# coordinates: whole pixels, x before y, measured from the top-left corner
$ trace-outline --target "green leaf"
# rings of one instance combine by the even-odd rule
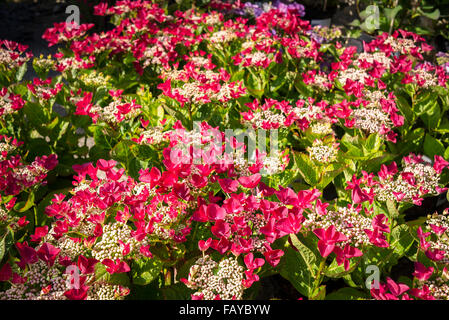
[[[145,259],[141,259],[134,261],[131,272],[133,283],[137,285],[146,285],[150,283],[159,276],[162,270],[163,263],[159,259],[155,258],[147,258]]]
[[[251,71],[251,68],[249,68],[250,73],[247,74],[245,78],[245,85],[249,92],[256,97],[260,99],[263,95],[264,93],[264,89],[266,84],[259,74],[257,75]]]
[[[404,97],[400,95],[399,94],[396,98],[396,104],[399,109],[403,115],[405,119],[409,124],[413,122],[414,120],[414,114],[412,109],[407,99]]]
[[[92,104],[98,104],[104,97],[108,96],[108,89],[104,87],[99,87],[101,88],[98,88],[93,96],[92,100]]]
[[[5,229],[6,231],[6,233],[1,237],[0,242],[0,263],[4,257],[9,250],[14,244],[14,234],[11,228],[9,227]]]
[[[304,97],[312,97],[314,92],[314,91],[310,89],[310,87],[305,84],[300,76],[297,76],[294,82],[294,85],[298,92]]]
[[[398,151],[402,155],[408,154],[408,153],[412,152],[417,149],[421,149],[423,140],[425,135],[425,129],[423,128],[417,128],[412,131],[408,132],[404,138],[404,143],[403,143]]]
[[[148,161],[149,160],[157,160],[159,155],[158,154],[154,149],[147,145],[143,144],[141,145],[137,145],[133,148],[131,149],[134,155],[139,159]]]
[[[350,266],[348,270],[345,270],[344,265],[345,264],[338,265],[336,259],[334,259],[330,265],[325,269],[325,275],[330,278],[340,278],[352,272],[357,266],[360,260],[361,259],[351,259]]]
[[[95,266],[95,279],[98,281],[104,281],[107,283],[111,284],[115,284],[125,286],[129,286],[130,282],[129,278],[127,274],[128,273],[116,273],[111,275],[108,271],[107,273],[106,267],[102,264],[98,262]]]
[[[0,241],[0,261],[2,260],[5,254],[6,250],[5,242],[6,236],[6,234]]]
[[[354,20],[350,23],[349,24],[350,26],[359,27],[361,23],[360,24],[360,20],[356,19]]]
[[[28,196],[28,197],[27,201],[22,201],[15,204],[14,209],[16,211],[22,213],[26,211],[31,208],[34,204],[34,193],[32,192],[30,192]]]
[[[440,10],[438,8],[433,11],[434,12],[427,13],[423,11],[419,6],[418,8],[418,12],[422,15],[432,20],[438,20],[440,16]]]
[[[44,141],[46,140],[41,138],[35,138],[37,139],[32,139],[28,141],[27,146],[27,150],[29,150],[29,153],[27,158],[30,162],[34,160],[36,156],[48,155],[48,154],[52,153],[52,151],[50,147],[48,142]]]
[[[168,106],[167,104],[163,103],[162,102],[162,107],[163,107],[165,112],[169,115],[176,119],[179,119],[184,126],[188,128],[192,127],[191,126],[191,122],[185,117],[183,113]]]
[[[271,92],[275,92],[278,90],[286,83],[287,79],[286,75],[286,71],[283,72],[275,77],[269,84],[270,86],[270,90]]]
[[[384,14],[385,16],[388,20],[390,22],[395,19],[395,18],[399,12],[400,11],[402,10],[402,6],[400,5],[397,6],[393,8],[384,8]]]
[[[238,71],[234,73],[233,73],[230,79],[230,82],[234,82],[238,81],[243,80],[244,75],[246,70],[242,69]]]
[[[288,247],[285,251],[285,262],[282,267],[280,273],[283,277],[290,281],[295,288],[302,294],[310,298],[314,293],[315,288],[314,287],[315,278],[318,270],[317,262],[319,258],[316,253],[303,243],[295,235],[291,234],[290,238],[292,245],[296,250]]]
[[[298,169],[301,175],[308,184],[312,186],[316,186],[318,182],[318,174],[317,169],[314,165],[313,163],[307,155],[302,153],[296,154],[295,155],[295,161],[296,159]]]
[[[108,138],[104,132],[105,129],[102,127],[98,126],[94,126],[94,137],[95,145],[105,150],[111,150],[112,148],[112,146]]]
[[[182,283],[177,283],[160,289],[164,300],[189,300],[191,291],[189,288]]]
[[[321,177],[318,184],[317,183],[316,187],[321,190],[323,189],[330,183],[341,173],[346,169],[348,165],[344,166],[338,163],[339,164],[334,164],[328,167],[330,167],[331,167],[331,170],[328,168],[323,172],[322,173]]]
[[[87,235],[84,234],[80,232],[72,231],[70,231],[66,233],[66,237],[67,236],[71,238],[80,238],[82,239],[87,238]]]
[[[441,156],[445,153],[445,149],[443,143],[435,138],[428,134],[426,134],[424,141],[424,152],[429,158],[433,159],[435,155],[439,155]]]
[[[326,287],[327,286],[323,285],[319,287],[314,291],[314,292],[310,298],[310,300],[324,300],[326,295]]]
[[[48,118],[45,112],[43,107],[39,104],[37,103],[27,102],[23,108],[25,114],[27,118],[34,127],[40,134],[45,135],[46,135],[46,130],[42,131],[42,125],[47,123],[49,119]]]
[[[449,147],[447,148],[446,149],[444,153],[444,156],[442,156],[446,159],[449,159]]]
[[[399,217],[399,212],[395,205],[395,202],[390,199],[389,198],[386,202],[387,207],[389,215],[389,216],[391,219],[395,219]]]
[[[18,69],[17,73],[16,74],[16,78],[17,82],[20,82],[23,78],[27,70],[27,63],[23,63]]]
[[[109,159],[110,157],[110,155],[108,151],[96,145],[94,145],[89,151],[89,157],[90,161],[95,162],[100,159]]]
[[[366,150],[366,154],[368,154],[368,155],[376,152],[379,151],[379,150],[382,145],[382,139],[381,139],[379,134],[375,133],[373,133],[366,139],[364,147]]]
[[[436,93],[432,92],[427,92],[422,94],[421,94],[419,98],[415,100],[414,108],[414,112],[419,116],[420,116],[425,113],[429,113],[429,111],[432,115],[432,109],[434,108],[435,104],[438,104],[438,96]]]
[[[449,120],[447,118],[443,118],[442,120],[441,118],[440,126],[439,124],[438,128],[433,128],[439,133],[449,133]]]
[[[113,158],[123,163],[127,164],[130,159],[131,156],[132,158],[132,154],[130,148],[130,147],[133,143],[133,142],[125,140],[124,140],[120,142],[112,149],[112,154]]]
[[[438,103],[434,103],[427,109],[425,113],[423,113],[420,117],[424,122],[429,130],[433,130],[437,128],[438,128],[439,123],[441,120],[441,111],[439,106]]]
[[[326,296],[326,300],[363,300],[368,299],[371,297],[365,293],[354,288],[349,287],[345,287],[345,288],[338,289],[337,291],[331,293]]]
[[[411,248],[415,240],[415,239],[411,232],[409,227],[405,224],[401,224],[393,228],[391,236],[393,240],[390,242],[390,246],[395,253],[401,257]]]

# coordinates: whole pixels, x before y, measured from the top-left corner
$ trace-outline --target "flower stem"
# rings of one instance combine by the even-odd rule
[[[319,266],[319,269],[316,275],[316,277],[314,285],[314,290],[315,290],[319,287],[320,283],[321,283],[323,270],[326,265],[326,262],[327,258],[323,258]]]

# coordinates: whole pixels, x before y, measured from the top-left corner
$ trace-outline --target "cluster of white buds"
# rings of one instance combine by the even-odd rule
[[[240,89],[239,84],[233,83],[225,83],[221,84],[218,91],[216,91],[210,88],[204,90],[204,84],[198,81],[194,81],[185,83],[180,87],[172,89],[173,91],[187,99],[190,103],[202,104],[209,103],[209,100],[225,102],[232,99],[234,93]]]
[[[373,230],[371,219],[366,217],[360,212],[351,207],[352,208],[337,207],[336,211],[328,211],[324,216],[314,210],[310,212],[303,223],[303,227],[313,230],[319,228],[327,229],[329,226],[334,226],[338,232],[342,233],[349,239],[341,243],[342,246],[349,244],[358,247],[371,244],[369,238],[364,230],[366,229]]]
[[[146,48],[141,59],[143,68],[146,68],[151,65],[163,65],[164,61],[168,61],[168,59],[169,59],[167,50],[163,46],[159,44],[154,44],[156,45],[149,46]]]
[[[365,61],[371,64],[375,61],[381,64],[384,68],[388,69],[390,68],[391,60],[384,52],[380,51],[377,51],[372,53],[364,52],[360,53],[357,58],[357,64],[359,64],[363,61]]]
[[[232,225],[234,222],[234,217],[243,217],[242,225],[250,226],[252,233],[249,239],[245,240],[250,240],[254,251],[264,253],[266,249],[265,245],[267,242],[263,237],[260,229],[266,225],[267,221],[263,215],[255,212],[242,211],[241,213],[235,214],[228,214],[224,220],[228,223]],[[231,235],[230,241],[235,243],[239,246],[239,241],[242,237],[237,232]],[[261,195],[257,195],[257,197]]]
[[[219,24],[221,24],[220,14],[219,14],[215,12],[214,13],[208,14],[204,21],[204,22],[206,25],[215,26]]]
[[[6,157],[4,157],[4,154],[6,154],[10,153],[16,149],[17,148],[13,145],[9,143],[5,142],[0,142],[0,161],[2,161],[6,159]]]
[[[8,92],[6,95],[2,96],[0,96],[0,117],[4,118],[5,117],[8,115],[12,114],[16,111],[13,107],[13,105],[12,101],[9,97],[9,96]],[[0,156],[1,158],[1,154]]]
[[[346,85],[347,79],[351,79],[350,80],[359,82],[364,83],[365,79],[369,79],[370,77],[368,73],[365,70],[361,69],[357,69],[353,67],[350,67],[340,72],[337,78],[337,79],[343,86]]]
[[[331,82],[330,81],[327,76],[321,74],[318,74],[314,75],[314,81],[311,83],[310,84],[311,86],[316,87],[324,91],[329,91],[332,86]]]
[[[0,300],[37,300],[34,298],[36,295],[36,291],[32,292],[29,292],[27,286],[23,284],[14,284],[9,289],[0,292]]]
[[[447,236],[449,229],[449,209],[445,209],[442,214],[435,213],[427,216],[426,225],[428,230],[430,231],[434,238],[427,241],[430,250],[439,250],[443,254],[443,258],[438,262],[445,264],[449,264],[449,240]]]
[[[190,269],[188,280],[186,284],[189,288],[199,290],[193,295],[203,295],[204,300],[213,300],[218,295],[222,300],[241,299],[243,294],[244,288],[242,284],[244,268],[240,266],[235,258],[230,258],[224,259],[219,263],[212,260],[207,254],[206,256],[199,258]]]
[[[381,108],[381,103],[379,102],[383,99],[387,99],[387,98],[383,92],[379,90],[369,91],[371,90],[364,90],[363,95],[364,93],[364,99],[368,100],[369,102],[368,107],[375,108]]]
[[[233,29],[227,29],[225,30],[217,31],[210,35],[209,40],[211,44],[224,44],[230,42],[238,37]]]
[[[122,101],[121,99],[115,99],[104,107],[99,106],[95,104],[91,109],[91,113],[95,113],[99,116],[99,120],[102,121],[113,124],[117,124],[121,122],[118,118],[118,115],[123,115],[124,119],[129,120],[134,118],[138,116],[141,112],[139,106],[134,103],[135,102],[130,102],[130,108],[129,112],[125,114],[121,113],[118,107],[123,105],[127,103]]]
[[[319,25],[312,27],[313,33],[314,33],[320,37],[326,39],[327,41],[338,38],[342,36],[342,33],[341,28],[337,27],[328,27]]]
[[[283,163],[279,157],[269,156],[270,157],[265,157],[263,160],[263,165],[264,165],[263,169],[265,174],[267,175],[271,175],[276,174],[281,172],[285,169],[286,165],[287,164]]]
[[[245,54],[244,60],[248,63],[248,66],[259,66],[265,64],[266,60],[270,61],[270,59],[268,55],[265,52],[261,51],[256,51],[254,52],[249,54]]]
[[[244,92],[244,90],[246,90],[242,85],[243,81],[238,81],[240,82],[224,83],[220,86],[220,90],[218,92],[214,92],[210,94],[208,93],[209,99],[214,100],[222,102],[226,102],[230,100],[240,91]],[[226,104],[222,105],[226,107]]]
[[[423,283],[422,284],[418,289],[422,289],[425,284],[427,286],[431,296],[432,296],[437,300],[449,300],[449,286],[446,282],[446,281],[440,278],[438,278],[434,280],[428,280]]]
[[[73,57],[65,57],[67,58],[62,58],[57,60],[57,65],[54,67],[57,67],[65,72],[68,72],[73,70],[86,69],[88,62],[85,61],[79,58]]]
[[[79,192],[80,191],[86,190],[92,193],[97,193],[97,189],[92,188],[91,184],[89,183],[92,181],[88,181],[84,180],[80,182],[78,182],[77,186],[73,188],[70,192],[70,193],[75,194]]]
[[[243,119],[242,121],[244,125],[250,127],[250,126],[255,129],[258,128],[266,128],[266,124],[270,124],[272,127],[273,125],[277,127],[281,126],[285,123],[286,117],[282,114],[276,113],[272,110],[268,109],[269,110],[263,110],[259,112],[253,113],[253,117],[251,119],[247,120]]]
[[[326,120],[322,121],[317,121],[311,124],[311,129],[312,133],[322,135],[335,135],[335,133],[333,129],[332,128],[332,124],[328,121],[324,121]]]
[[[312,146],[306,149],[309,153],[310,159],[323,164],[327,164],[336,161],[338,153],[338,143],[326,144],[321,140],[316,140],[314,141]]]
[[[200,90],[200,88],[202,84],[198,82],[186,82],[188,83],[184,83],[181,87],[174,89],[177,93],[181,95],[187,99],[191,102],[195,101],[196,103],[200,103],[201,99],[207,94],[209,97],[209,94]]]
[[[353,110],[352,114],[354,121],[354,127],[368,132],[369,133],[378,133],[383,131],[385,127],[389,129],[393,126],[389,115],[381,110],[382,109],[374,108],[363,107],[358,109]]]
[[[234,166],[236,172],[239,177],[252,175],[250,168],[251,164],[249,163],[248,159],[245,159],[245,154],[246,153],[237,151],[235,152],[234,163],[233,162]]]
[[[55,96],[59,91],[61,88],[63,84],[59,83],[53,88],[49,86],[48,87],[41,85],[34,86],[35,91],[35,95],[36,95],[40,103],[44,103],[44,101],[46,101],[51,97]]]
[[[410,53],[412,49],[417,51],[418,53],[422,52],[422,51],[421,47],[416,45],[414,41],[411,39],[400,38],[396,38],[392,36],[389,36],[385,39],[384,44],[389,44],[394,52],[401,52],[402,54],[406,54]]]
[[[12,176],[18,183],[26,187],[32,184],[36,181],[36,179],[45,175],[48,171],[47,169],[42,166],[42,165],[35,161],[32,164],[25,166],[16,167],[13,169]]]
[[[164,70],[166,69],[161,70],[161,76],[165,79],[175,80],[179,80],[181,81],[184,79],[188,78],[188,75],[186,71],[187,70],[181,69],[171,68],[173,69]]]
[[[159,126],[155,126],[157,127],[146,128],[146,130],[141,133],[141,144],[146,144],[150,145],[159,144],[163,142],[164,141],[168,141],[166,134],[163,130],[163,127]]]
[[[49,55],[45,58],[42,54],[38,57],[35,57],[33,60],[33,65],[34,65],[41,69],[48,70],[53,69],[56,63],[56,61],[52,59],[52,57],[53,56]]]
[[[7,211],[1,207],[0,208],[0,222],[2,222],[7,221],[9,216]]]
[[[447,208],[444,212],[443,210],[443,214],[439,214],[435,213],[432,215],[428,216],[428,218],[426,222],[426,224],[430,226],[431,225],[449,230],[449,217]]]
[[[175,216],[168,214],[171,210],[171,208],[166,206],[160,206],[156,211],[152,213],[152,216],[155,217],[156,221],[160,221],[158,222],[153,224],[153,225],[155,229],[154,233],[160,238],[166,240],[170,238],[170,232],[169,234],[170,229],[170,225],[176,222],[178,216],[174,217]]]
[[[89,289],[86,300],[122,300],[124,297],[123,292],[126,291],[126,288],[122,288],[120,285],[110,284],[103,282],[95,282]]]
[[[426,88],[431,88],[439,85],[438,77],[435,73],[435,72],[430,71],[425,68],[416,68],[410,71],[410,72],[415,78],[415,82],[417,82],[421,88],[428,89]]]
[[[54,233],[54,227],[52,227],[48,234],[44,237],[44,241],[52,244],[56,247],[61,250],[60,252],[61,256],[66,256],[73,260],[80,255],[86,255],[87,250],[84,246],[82,241],[75,241],[71,238],[65,235],[64,235],[56,240],[53,235]]]
[[[80,80],[87,86],[94,87],[106,87],[110,78],[110,75],[104,76],[102,72],[98,72],[94,70],[87,74],[83,74],[80,76]]]
[[[151,185],[148,183],[142,182],[138,182],[133,188],[130,193],[130,196],[134,196],[139,195],[146,189],[148,192],[151,199],[156,193],[154,188],[151,188]]]
[[[421,197],[426,194],[435,195],[439,194],[438,190],[439,176],[431,164],[424,162],[418,163],[410,162],[404,164],[403,170],[397,174],[396,178],[385,179],[381,179],[379,184],[374,187],[374,192],[378,201],[386,201],[389,199],[393,201],[397,201],[412,202],[416,199]],[[405,176],[410,178],[406,179],[405,180]]]
[[[312,44],[315,42],[311,41],[308,42],[304,45],[297,41],[295,41],[297,45],[289,47],[289,53],[291,53],[292,56],[299,59],[304,58],[308,59],[309,57],[310,59],[310,53],[312,49]],[[294,50],[294,52],[291,52],[290,50]]]
[[[130,253],[131,255],[134,251],[138,251],[139,245],[138,241],[133,237],[131,235],[132,229],[128,225],[121,222],[115,222],[103,226],[103,234],[100,241],[96,243],[92,249],[92,256],[99,261],[106,259],[110,259],[114,261],[118,259],[122,260],[124,258],[123,253],[123,246],[119,243],[119,239],[125,243],[130,245]]]
[[[382,134],[391,129],[394,125],[390,114],[383,110],[382,104],[385,103],[392,102],[391,98],[386,96],[382,91],[377,90],[373,91],[365,90],[363,92],[364,98],[367,103],[366,105],[362,104],[358,109],[353,110],[352,114],[354,121],[354,127],[367,131],[369,133],[378,133]]]
[[[26,283],[18,283],[12,284],[10,288],[4,292],[0,292],[0,300],[67,300],[63,293],[68,289],[67,282],[62,271],[57,268],[56,265],[50,267],[45,263],[40,260],[33,264],[29,265],[29,270],[25,273],[24,278],[26,278]]]
[[[324,113],[321,109],[320,107],[313,105],[309,105],[305,104],[304,106],[300,107],[294,107],[291,112],[294,112],[296,116],[300,118],[304,118],[309,121],[312,121],[318,118],[321,118],[321,116],[325,117]]]
[[[192,56],[194,57],[189,57],[190,61],[194,63],[195,65],[196,66],[201,68],[202,67],[206,67],[210,66],[211,62],[212,61],[208,58],[203,56]]]
[[[27,57],[23,57],[18,54],[20,53],[11,50],[3,49],[5,48],[0,48],[0,65],[4,65],[5,66],[9,69],[11,69],[19,67],[28,61],[30,59]]]
[[[255,47],[256,43],[256,42],[251,39],[249,39],[247,40],[241,44],[242,51],[243,50],[250,48],[253,49]]]

